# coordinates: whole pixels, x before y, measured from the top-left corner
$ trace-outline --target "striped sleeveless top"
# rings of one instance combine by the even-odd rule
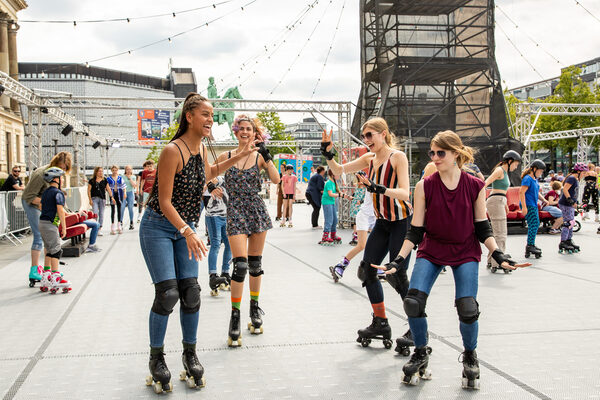
[[[412,214],[412,209],[410,203],[375,193],[371,193],[372,197],[375,214],[378,219],[385,219],[389,221],[396,221],[405,219]],[[388,188],[396,188],[398,183],[398,178],[396,173],[393,168],[391,161],[391,156],[396,152],[392,152],[387,161],[374,170],[373,164],[374,156],[370,161],[368,177],[376,183],[383,185]]]

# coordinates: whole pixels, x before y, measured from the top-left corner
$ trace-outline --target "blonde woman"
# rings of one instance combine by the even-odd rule
[[[137,195],[137,185],[136,178],[133,174],[133,169],[131,165],[127,165],[125,168],[124,182],[126,187],[125,192],[125,196],[124,203],[121,208],[121,220],[123,223],[124,219],[125,208],[127,208],[129,212],[129,217],[130,221],[129,230],[133,230],[134,228],[133,222],[134,218],[134,202]]]

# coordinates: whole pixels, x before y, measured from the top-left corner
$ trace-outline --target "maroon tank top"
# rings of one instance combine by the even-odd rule
[[[438,172],[424,179],[424,187],[426,206],[425,223],[426,233],[423,240],[418,249],[417,258],[424,258],[436,264],[454,266],[473,261],[479,262],[481,257],[481,247],[474,231],[474,205],[477,198],[484,185],[483,181],[462,171],[458,186],[453,190],[449,190],[443,183]]]

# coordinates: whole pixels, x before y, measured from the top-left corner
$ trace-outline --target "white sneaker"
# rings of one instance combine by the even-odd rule
[[[87,252],[94,253],[101,251],[101,249],[99,249],[95,244],[93,245],[88,245],[88,246],[85,251],[87,254]]]
[[[103,233],[100,231],[99,230],[97,236],[103,236]]]
[[[598,213],[596,213],[595,218],[594,222],[595,221],[596,222],[600,222],[600,217]]]

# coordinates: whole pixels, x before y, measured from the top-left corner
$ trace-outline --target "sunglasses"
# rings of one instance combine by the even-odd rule
[[[376,134],[381,133],[379,132],[366,132],[365,134],[361,134],[360,136],[361,140],[366,140],[364,139],[372,140],[373,135]]]
[[[21,173],[20,172],[22,171],[18,170],[13,170],[13,172]]]
[[[446,151],[442,150],[435,151],[431,150],[428,154],[431,159],[433,159],[433,158],[436,154],[438,158],[443,159],[446,155]]]

